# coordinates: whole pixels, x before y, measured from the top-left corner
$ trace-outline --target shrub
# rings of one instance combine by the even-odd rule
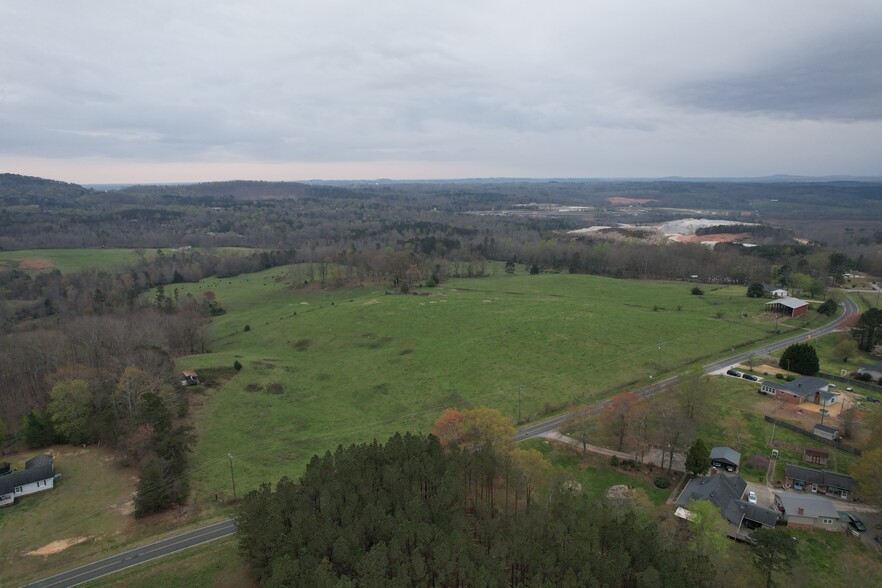
[[[237,372],[241,371],[243,366],[242,365],[238,360],[235,360],[233,366],[233,367]]]
[[[610,460],[609,461],[610,465],[615,467],[619,465],[619,458],[616,456],[611,456]]]
[[[783,374],[779,372],[780,373],[776,373],[775,376],[778,379],[783,379],[784,377],[784,375]]]
[[[243,331],[245,332],[249,332],[251,329],[250,325],[245,325]]]
[[[654,481],[654,485],[660,489],[664,489],[670,486],[670,480],[664,477],[657,477]]]
[[[697,295],[699,296],[704,294],[703,290],[697,286],[696,286],[691,289],[691,294],[693,295]]]
[[[855,379],[866,382],[871,382],[872,380],[872,376],[868,373],[857,373],[853,375]]]

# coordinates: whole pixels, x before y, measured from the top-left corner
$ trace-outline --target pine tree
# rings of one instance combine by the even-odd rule
[[[143,465],[134,501],[135,505],[135,517],[142,517],[168,508],[173,503],[166,483],[163,479],[162,472],[158,460],[154,457],[150,457]]]
[[[685,464],[686,470],[695,475],[705,472],[708,468],[710,463],[710,452],[701,439],[699,437],[689,448]]]

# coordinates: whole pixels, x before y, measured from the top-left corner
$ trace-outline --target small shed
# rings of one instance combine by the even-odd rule
[[[722,468],[729,472],[733,472],[739,467],[741,454],[733,449],[728,447],[714,447],[710,453],[710,457],[711,465],[718,468]]]
[[[836,428],[824,425],[818,424],[814,426],[813,433],[817,437],[830,440],[838,440],[841,436],[840,431]]]
[[[804,462],[820,465],[827,465],[829,457],[829,451],[821,449],[805,447],[803,458]]]

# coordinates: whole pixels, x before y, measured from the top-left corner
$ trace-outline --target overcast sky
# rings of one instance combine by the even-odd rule
[[[232,179],[326,179],[510,177],[608,177],[810,175],[882,175],[882,1],[612,1],[494,1],[338,0],[234,2],[193,0],[125,2],[0,0],[0,170],[82,183],[194,181]]]

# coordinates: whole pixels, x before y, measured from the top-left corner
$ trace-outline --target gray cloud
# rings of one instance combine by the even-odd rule
[[[756,113],[820,120],[849,121],[882,120],[882,25],[876,29],[831,39],[819,39],[799,55],[783,58],[770,55],[767,63],[760,63],[755,70],[716,79],[692,83],[673,91],[674,98],[682,103],[710,110],[729,112]]]
[[[762,20],[747,6],[676,0],[667,3],[609,4],[562,1],[549,6],[500,0],[449,3],[331,0],[313,3],[268,0],[256,7],[227,1],[112,3],[72,0],[62,3],[0,3],[0,155],[5,161],[93,159],[104,164],[200,162],[298,164],[338,164],[344,178],[347,163],[376,162],[378,176],[395,177],[397,162],[410,162],[413,170],[487,169],[486,175],[692,175],[787,173],[880,173],[882,142],[876,123],[882,116],[882,5],[875,0],[855,1],[835,8],[817,0],[785,1],[763,8]],[[837,152],[831,153],[830,136],[837,137]]]

